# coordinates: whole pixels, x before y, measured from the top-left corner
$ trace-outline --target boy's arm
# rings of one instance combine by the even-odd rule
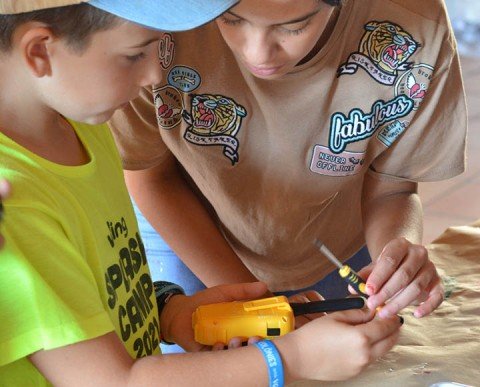
[[[363,197],[363,215],[366,240],[373,263],[359,273],[364,276],[368,276],[367,289],[372,296],[368,299],[368,304],[371,309],[390,301],[380,312],[382,316],[388,314],[395,314],[408,305],[422,303],[415,311],[416,317],[421,317],[430,313],[443,302],[443,290],[440,278],[433,263],[429,259],[427,249],[421,244],[423,223],[422,218],[423,214],[422,207],[417,191],[417,183],[394,179],[384,178],[370,174],[366,174],[364,182]]]
[[[255,277],[244,265],[231,248],[198,198],[181,175],[173,155],[168,153],[159,165],[148,169],[135,171],[125,171],[125,179],[130,193],[144,216],[188,267],[209,287],[224,283],[232,283],[256,281]]]
[[[129,357],[117,335],[113,332],[93,339],[56,349],[37,352],[29,357],[34,366],[55,386],[95,385],[108,386],[149,385],[176,386],[268,386],[268,370],[262,354],[256,347],[250,346],[228,351],[202,352],[148,357],[134,360]],[[356,375],[376,359],[386,353],[397,342],[401,321],[395,316],[389,319],[373,319],[373,312],[366,310],[352,310],[346,312],[336,313],[314,320],[298,330],[274,340],[284,365],[285,379],[287,383],[300,379],[333,380],[344,380]],[[223,290],[235,297],[247,294],[245,285],[229,285],[229,289],[222,287],[208,289],[193,297],[174,296],[162,313],[162,319],[172,320],[172,325],[186,326],[181,320],[186,319],[191,323],[191,313],[181,314],[181,310],[191,310],[200,303],[216,302]],[[317,355],[320,347],[323,356]],[[189,336],[192,332],[183,332]]]
[[[8,182],[4,179],[0,179],[0,225],[1,223],[4,215],[3,208],[3,203],[2,205],[3,200],[7,198],[10,192],[10,186]],[[0,250],[3,246],[4,242],[4,238],[2,234],[0,232]]]

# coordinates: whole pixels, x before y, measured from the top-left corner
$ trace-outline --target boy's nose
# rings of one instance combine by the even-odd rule
[[[151,85],[160,83],[163,77],[162,74],[160,67],[156,61],[152,61],[152,65],[150,65],[146,74],[145,75],[145,85],[141,85],[144,86]]]

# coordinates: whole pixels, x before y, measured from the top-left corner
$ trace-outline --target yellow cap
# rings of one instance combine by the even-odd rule
[[[65,6],[88,2],[88,0],[2,0],[0,3],[0,14],[15,14],[28,12],[35,11],[43,9],[50,8]]]

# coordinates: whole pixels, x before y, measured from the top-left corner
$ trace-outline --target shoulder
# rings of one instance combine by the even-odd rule
[[[442,25],[448,26],[449,25],[446,7],[444,0],[424,0],[420,1],[416,0],[375,0],[378,2],[382,2],[382,4],[386,2],[390,3],[402,9],[406,12],[414,14],[419,16],[426,20],[432,21]]]

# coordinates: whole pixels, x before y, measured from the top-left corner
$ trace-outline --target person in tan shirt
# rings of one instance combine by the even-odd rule
[[[359,310],[337,313],[312,321],[290,334],[235,350],[161,356],[158,347],[160,338],[181,343],[187,350],[212,350],[195,342],[191,316],[198,305],[260,297],[266,290],[266,284],[256,283],[219,286],[188,296],[152,284],[130,201],[124,182],[119,156],[109,129],[101,123],[143,87],[160,80],[155,61],[161,29],[194,28],[235,4],[234,0],[156,1],[126,2],[122,0],[5,0],[0,3],[0,174],[12,183],[12,192],[5,202],[5,216],[0,225],[6,241],[0,252],[0,322],[0,384],[8,386],[142,386],[146,385],[179,386],[281,386],[299,379],[342,380],[356,375],[375,359],[385,354],[397,341],[401,323],[400,318],[379,319],[369,310]],[[0,201],[7,196],[9,188],[0,180]],[[115,212],[121,214],[121,221],[112,223],[112,217]]]
[[[320,238],[344,263],[366,244],[373,261],[359,272],[366,280],[370,309],[388,302],[379,315],[383,317],[394,314],[411,304],[421,304],[414,309],[416,318],[430,314],[443,300],[443,288],[433,263],[422,243],[422,209],[417,190],[417,182],[447,179],[464,172],[466,113],[463,87],[455,41],[443,1],[351,0],[338,4],[315,0],[244,0],[213,22],[191,32],[164,35],[159,48],[159,66],[165,75],[162,82],[142,91],[141,97],[114,116],[111,125],[123,159],[127,186],[140,211],[156,231],[150,236],[147,221],[140,219],[152,270],[165,277],[186,276],[182,286],[205,286],[258,279],[266,282],[271,292],[312,289],[321,290],[322,279],[335,268],[315,247],[313,241]],[[154,255],[159,233],[186,266],[170,254]],[[335,281],[346,288],[337,275]]]

